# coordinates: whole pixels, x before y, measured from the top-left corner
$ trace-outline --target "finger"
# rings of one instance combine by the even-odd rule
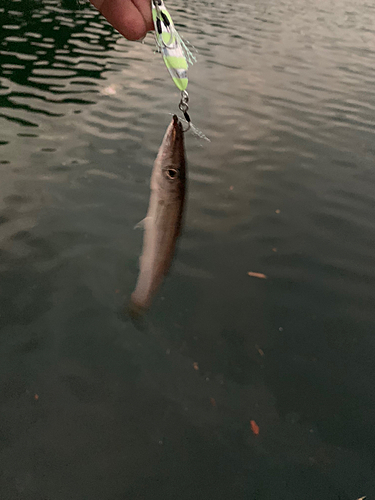
[[[142,16],[144,20],[146,25],[147,31],[150,31],[154,29],[154,27],[152,17],[152,13],[151,4],[150,0],[131,0],[138,9]]]
[[[125,37],[130,40],[137,40],[145,36],[148,30],[152,29],[151,8],[150,3],[146,0],[91,0],[91,2],[107,19],[110,24]]]
[[[98,9],[99,11],[101,8],[102,3],[103,5],[104,0],[90,0],[90,1],[94,7]]]

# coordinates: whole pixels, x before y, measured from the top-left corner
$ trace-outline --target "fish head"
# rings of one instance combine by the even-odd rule
[[[157,188],[167,192],[171,196],[179,196],[183,195],[186,178],[186,165],[183,128],[181,123],[175,114],[166,132],[155,164],[156,168],[154,172],[156,177]]]

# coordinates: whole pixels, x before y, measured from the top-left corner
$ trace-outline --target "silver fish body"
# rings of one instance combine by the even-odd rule
[[[186,163],[184,143],[184,135],[182,125],[175,114],[172,121],[168,127],[154,164],[151,179],[151,191],[147,215],[143,222],[144,227],[143,250],[140,259],[140,271],[136,287],[131,297],[131,304],[130,309],[133,314],[139,314],[148,309],[151,304],[154,295],[168,271],[173,258],[177,239],[180,233],[184,206],[186,183]]]

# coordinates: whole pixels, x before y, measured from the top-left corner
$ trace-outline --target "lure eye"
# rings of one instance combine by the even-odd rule
[[[166,173],[168,178],[172,180],[174,180],[178,175],[178,171],[176,169],[170,168],[166,171]]]

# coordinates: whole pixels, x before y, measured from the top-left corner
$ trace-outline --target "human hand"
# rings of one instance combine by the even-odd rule
[[[151,4],[150,0],[90,0],[91,3],[99,10],[112,26],[126,38],[130,40],[138,40],[144,37],[147,33],[153,29],[153,25],[151,8]]]

